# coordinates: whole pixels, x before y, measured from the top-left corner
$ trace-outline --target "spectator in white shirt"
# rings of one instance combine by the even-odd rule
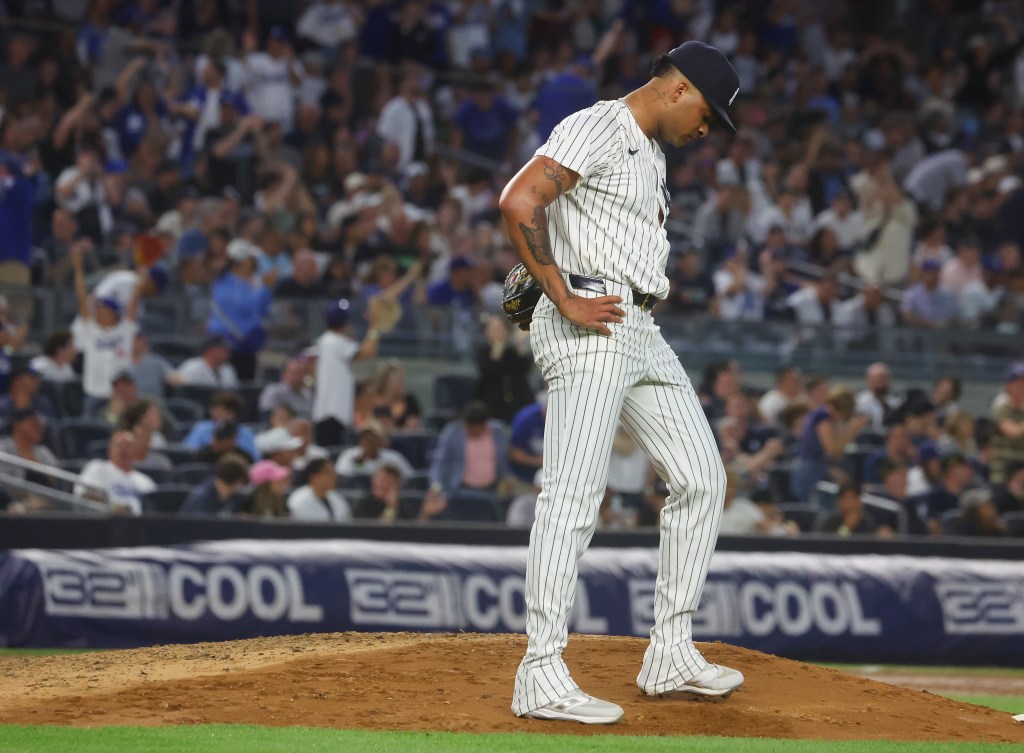
[[[374,419],[364,424],[359,433],[358,445],[345,450],[338,457],[335,467],[337,474],[346,478],[358,475],[372,475],[381,465],[390,465],[398,469],[404,482],[413,472],[411,465],[401,454],[387,447],[388,436],[382,425]]]
[[[982,280],[982,253],[980,244],[975,238],[965,237],[958,242],[955,256],[943,263],[940,273],[940,288],[959,296],[969,284]]]
[[[891,393],[891,379],[889,367],[883,362],[877,362],[872,364],[867,368],[865,378],[865,388],[856,395],[855,404],[855,412],[867,416],[870,420],[869,427],[876,429],[883,429],[890,414],[902,404],[900,397]]]
[[[262,391],[259,398],[259,409],[261,413],[268,413],[279,405],[287,405],[297,416],[310,416],[313,402],[313,393],[306,383],[308,368],[308,361],[300,358],[293,358],[285,364],[279,381],[267,385]]]
[[[128,305],[123,310],[117,300],[104,298],[96,299],[91,306],[86,288],[81,248],[75,248],[70,252],[74,274],[75,290],[78,303],[78,315],[72,324],[71,330],[77,347],[83,352],[83,387],[86,398],[85,413],[90,416],[99,405],[109,399],[113,374],[130,369],[133,343],[137,329],[136,312],[142,284],[137,285]],[[148,272],[139,275],[140,280],[146,280]]]
[[[296,91],[302,80],[302,66],[296,59],[287,29],[276,25],[270,31],[266,44],[266,52],[258,52],[255,32],[245,32],[243,39],[247,53],[244,60],[247,76],[246,97],[253,112],[265,122],[279,123],[285,132],[291,131],[295,110]]]
[[[51,334],[45,343],[42,354],[33,358],[30,363],[30,367],[38,373],[46,381],[63,383],[74,381],[79,378],[72,367],[77,351],[72,334],[68,331],[59,331]]]
[[[324,446],[340,445],[344,440],[346,431],[354,424],[355,383],[352,368],[352,362],[374,357],[378,351],[379,335],[375,327],[374,306],[367,310],[369,328],[361,345],[346,334],[351,304],[344,298],[328,304],[325,313],[326,330],[317,340],[314,349],[317,357],[316,382],[312,412],[317,444]]]
[[[409,74],[403,77],[399,86],[398,95],[387,102],[382,109],[377,124],[377,134],[383,139],[397,145],[399,152],[398,169],[403,170],[411,161],[421,161],[426,162],[431,155],[435,132],[433,118],[429,105],[422,95],[419,76]]]
[[[749,271],[747,265],[745,255],[732,251],[727,254],[721,268],[713,274],[713,280],[719,301],[719,318],[726,321],[761,321],[764,317],[764,277]]]
[[[834,274],[826,273],[818,283],[804,288],[790,295],[787,301],[788,307],[794,312],[797,322],[801,324],[818,325],[835,323],[838,304],[838,280]]]
[[[781,226],[789,243],[803,246],[808,240],[812,231],[812,218],[808,202],[802,201],[799,192],[784,186],[777,196],[776,203],[761,210],[752,220],[749,228],[750,234],[755,242],[760,243],[764,241],[772,227]]]
[[[335,490],[337,476],[329,458],[311,460],[307,467],[307,483],[290,494],[287,500],[287,505],[292,519],[319,522],[323,521],[348,522],[352,520],[352,512],[351,507],[343,495]]]
[[[309,40],[319,47],[330,50],[336,49],[356,39],[363,20],[363,12],[359,5],[349,0],[320,0],[310,5],[299,18],[296,28],[298,36]]]
[[[76,485],[74,492],[76,496],[95,499],[98,497],[94,489],[99,488],[105,492],[109,506],[113,512],[138,515],[142,513],[142,496],[155,489],[156,485],[151,478],[134,469],[136,453],[136,438],[131,431],[116,431],[111,438],[108,450],[108,460],[91,460],[84,468],[80,476],[80,483]]]
[[[781,426],[779,419],[779,414],[784,408],[801,400],[804,393],[804,379],[802,371],[797,366],[786,366],[778,370],[776,374],[776,386],[761,397],[757,405],[758,411],[764,422],[776,426]]]
[[[897,326],[898,318],[893,304],[885,299],[883,289],[877,285],[867,285],[860,293],[838,304],[835,312],[836,318],[834,323],[841,327],[863,327],[867,326],[885,328]]]
[[[104,177],[100,155],[94,146],[84,145],[79,148],[74,165],[66,168],[59,174],[55,186],[55,199],[58,205],[72,213],[78,222],[81,232],[97,243],[102,243],[103,237],[113,229],[113,217],[104,186]]]
[[[823,227],[831,229],[838,242],[839,247],[846,252],[852,250],[859,241],[863,233],[863,215],[855,209],[851,194],[844,189],[836,193],[832,200],[829,208],[822,211],[815,217],[813,225],[815,231]]]
[[[312,422],[305,418],[293,418],[288,425],[288,431],[301,443],[295,451],[292,469],[296,474],[302,474],[310,462],[316,459],[329,457],[328,451],[314,443]]]
[[[230,362],[231,351],[230,346],[225,338],[218,336],[209,337],[203,344],[201,355],[186,360],[168,379],[171,384],[206,387],[218,387],[227,389],[236,388],[239,384],[237,373]]]

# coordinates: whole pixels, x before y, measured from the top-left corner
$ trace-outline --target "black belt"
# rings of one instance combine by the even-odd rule
[[[591,291],[606,294],[605,281],[599,278],[570,274],[569,283],[574,289]],[[647,312],[651,312],[661,300],[652,293],[644,293],[632,288],[632,303]]]

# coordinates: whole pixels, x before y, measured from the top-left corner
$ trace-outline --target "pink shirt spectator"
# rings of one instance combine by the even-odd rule
[[[462,482],[465,486],[472,488],[488,488],[493,486],[497,480],[496,470],[497,466],[496,448],[493,436],[490,432],[485,432],[479,438],[467,437],[465,447],[465,466]]]

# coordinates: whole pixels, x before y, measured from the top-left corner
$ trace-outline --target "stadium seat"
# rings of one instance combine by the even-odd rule
[[[163,404],[164,409],[172,416],[175,422],[187,428],[204,418],[205,410],[205,406],[192,399],[184,397],[170,397],[165,400]]]
[[[84,458],[92,459],[103,459],[107,457],[109,445],[109,436],[108,438],[91,440],[86,443]]]
[[[141,463],[135,466],[135,470],[149,477],[159,486],[168,484],[177,481],[177,472],[158,466],[152,466]]]
[[[201,405],[205,408],[209,403],[210,396],[221,389],[220,388],[194,385],[181,385],[169,388],[168,398],[172,397],[185,398]]]
[[[414,489],[408,489],[400,492],[400,503],[401,517],[407,519],[414,520],[418,518],[422,506],[424,495],[423,491]]]
[[[78,419],[67,419],[58,423],[56,430],[57,442],[59,448],[58,452],[63,459],[83,458],[88,457],[87,449],[90,442],[102,440],[108,441],[112,430],[109,425],[92,420]]]
[[[1024,537],[1024,512],[1010,512],[1002,515],[1001,519],[1006,525],[1010,534],[1016,537]]]
[[[425,469],[429,466],[430,458],[430,453],[436,445],[437,436],[431,432],[414,432],[416,433],[395,434],[390,437],[390,447],[401,454],[407,460],[414,469],[421,470]]]
[[[425,471],[421,471],[413,474],[405,480],[404,487],[408,490],[413,490],[421,492],[425,492],[429,488],[430,482],[429,474]]]
[[[170,335],[161,335],[148,338],[151,351],[163,357],[176,366],[188,359],[199,355],[200,342],[195,338]]]
[[[169,457],[173,465],[178,466],[176,465],[195,462],[195,452],[189,448],[179,445],[169,445],[159,450]]]
[[[372,478],[370,474],[355,474],[355,475],[343,477],[339,476],[336,487],[341,490],[367,491],[370,487]]]
[[[244,423],[259,422],[261,419],[258,405],[260,395],[266,386],[265,382],[243,382],[234,390],[242,399],[243,404],[242,413],[239,417],[239,422]]]
[[[449,499],[447,507],[443,515],[444,519],[471,522],[496,522],[500,520],[500,513],[496,501],[492,495],[487,493],[458,492]]]
[[[58,382],[46,380],[41,380],[40,392],[50,398],[57,413],[57,418],[64,419],[77,418],[81,416],[83,405],[83,389],[80,381],[64,382]]]
[[[942,513],[939,517],[939,521],[942,527],[943,533],[947,535],[961,535],[961,511],[958,507]]]
[[[142,496],[142,506],[144,514],[176,514],[180,509],[192,488],[186,485],[172,484],[159,486],[153,491]]]
[[[214,475],[214,467],[212,464],[203,462],[189,462],[175,466],[173,474],[175,481],[182,484],[197,485],[204,483]]]
[[[435,411],[456,413],[460,412],[465,405],[473,399],[476,387],[477,377],[472,375],[452,374],[445,374],[435,378],[433,387],[434,407]]]
[[[815,505],[795,503],[779,504],[779,509],[786,520],[791,520],[797,524],[802,532],[810,532],[814,531],[816,523],[822,512]]]

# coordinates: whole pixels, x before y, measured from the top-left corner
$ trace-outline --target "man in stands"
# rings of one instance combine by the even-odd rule
[[[365,422],[358,435],[358,445],[344,450],[338,457],[335,468],[337,474],[343,478],[348,478],[359,475],[371,475],[382,465],[389,465],[399,470],[403,481],[413,474],[413,469],[407,460],[399,453],[387,447],[389,437],[382,425],[376,419]]]
[[[292,519],[307,521],[320,521],[347,522],[352,519],[352,511],[348,502],[342,494],[335,490],[337,476],[329,458],[320,458],[311,461],[306,468],[307,483],[291,493],[286,501]]]
[[[226,454],[218,460],[214,468],[213,476],[207,481],[194,488],[189,494],[179,512],[180,516],[223,516],[233,514],[233,498],[248,483],[249,465],[239,454]]]
[[[40,374],[30,367],[23,367],[12,372],[9,382],[9,390],[8,394],[0,396],[0,420],[7,424],[11,421],[15,413],[21,410],[30,409],[51,421],[56,418],[56,409],[48,396],[40,394],[41,380]]]
[[[254,460],[260,457],[255,440],[255,435],[249,426],[239,426],[237,422],[243,407],[242,400],[236,393],[228,391],[220,391],[211,395],[209,402],[209,419],[197,422],[191,429],[182,442],[185,447],[196,452],[210,446],[215,434],[215,428],[221,429],[221,442],[237,438],[237,445],[250,459]],[[224,452],[216,452],[217,457]]]
[[[169,383],[182,385],[230,389],[238,387],[239,383],[237,373],[230,362],[231,348],[225,337],[213,336],[203,342],[201,354],[185,361],[179,367],[168,379]]]
[[[96,488],[106,493],[106,500],[112,511],[118,513],[137,515],[142,513],[142,496],[155,489],[156,485],[151,478],[135,470],[136,440],[130,431],[117,431],[111,436],[107,460],[92,460],[84,467],[74,491],[76,496],[100,500],[103,496],[96,493]]]
[[[261,414],[268,414],[278,405],[287,405],[295,415],[305,417],[310,416],[313,404],[313,392],[306,384],[307,368],[307,360],[299,358],[292,358],[285,364],[279,381],[267,385],[262,391],[259,397],[259,410]]]
[[[11,435],[0,439],[0,452],[15,456],[24,460],[58,468],[60,463],[51,450],[42,443],[46,425],[45,419],[37,412],[31,408],[18,409],[13,415],[10,426]],[[19,479],[46,486],[53,486],[53,478],[39,471],[29,470],[21,466],[0,461],[0,472]],[[11,490],[16,497],[21,497],[23,493],[13,488]]]

